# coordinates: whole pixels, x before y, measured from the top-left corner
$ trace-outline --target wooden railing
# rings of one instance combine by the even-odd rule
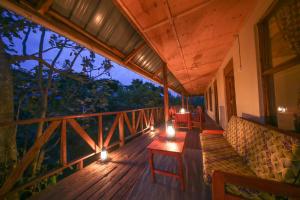
[[[214,171],[212,181],[212,194],[213,200],[226,200],[224,199],[233,200],[240,200],[244,198],[236,196],[225,192],[225,184],[231,184],[243,187],[265,192],[276,195],[280,196],[289,197],[295,199],[300,199],[300,190],[299,186],[296,186],[291,184],[263,179],[255,177],[244,176],[220,171]]]
[[[36,139],[34,143],[28,151],[24,155],[20,161],[7,178],[0,190],[0,199],[11,192],[17,192],[34,185],[38,183],[44,179],[54,175],[73,165],[77,165],[78,169],[84,168],[84,160],[99,153],[104,146],[108,150],[111,148],[124,145],[126,140],[130,139],[138,134],[148,130],[150,126],[156,124],[163,119],[163,108],[145,108],[147,109],[127,110],[129,111],[97,113],[58,117],[38,119],[33,119],[18,121],[11,123],[2,123],[0,126],[25,125],[35,124],[43,122],[47,122],[49,124],[40,137]],[[22,176],[24,172],[30,165],[36,157],[41,148],[48,142],[50,138],[59,127],[60,129],[60,167],[50,171],[45,174],[38,177],[31,181],[20,186],[14,187],[17,182]],[[94,152],[75,160],[69,161],[67,157],[67,127],[71,127],[90,147]],[[97,141],[94,141],[86,131],[79,123],[77,119],[83,119],[86,118],[97,118]],[[115,116],[114,120],[106,135],[104,134],[103,125],[103,116]],[[119,140],[113,144],[111,141],[117,127],[120,129],[116,132],[119,134]],[[130,135],[125,137],[125,124],[127,125]],[[131,113],[131,120],[130,120],[127,113]]]

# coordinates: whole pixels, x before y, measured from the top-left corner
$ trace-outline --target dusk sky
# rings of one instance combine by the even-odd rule
[[[111,76],[112,79],[119,80],[121,83],[125,85],[129,85],[133,79],[141,79],[145,82],[150,82],[156,85],[159,85],[152,81],[128,69],[113,62],[112,62],[114,66],[111,70],[110,72]],[[37,33],[33,33],[32,31],[28,39],[27,46],[27,54],[33,54],[37,53],[39,47],[40,33],[38,30]],[[57,68],[62,65],[64,60],[68,57],[72,60],[72,56],[70,56],[70,51],[66,50],[64,50],[57,62],[56,64]],[[51,50],[43,54],[43,56],[46,60],[52,58],[56,55],[58,50],[56,48],[55,50]],[[29,70],[38,63],[35,61],[28,61],[21,64],[23,65],[21,66]],[[14,41],[15,43],[17,48],[18,54],[22,54],[22,42],[19,38]],[[50,38],[50,36],[52,32],[48,32],[48,34],[46,34],[45,39],[44,49],[50,48],[50,44],[48,42]],[[97,64],[101,64],[104,58],[104,57],[98,54],[96,54],[96,58],[95,59]],[[78,59],[74,67],[76,71],[76,67],[80,72],[81,68],[80,63],[81,59]],[[81,53],[82,56],[87,55],[89,55],[89,51],[85,51]],[[178,95],[177,93],[171,90],[168,91],[170,91],[172,95]],[[105,76],[100,77],[105,79]]]

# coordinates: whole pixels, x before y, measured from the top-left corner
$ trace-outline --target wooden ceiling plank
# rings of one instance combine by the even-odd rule
[[[174,21],[175,20],[179,19],[183,17],[199,10],[200,9],[205,7],[210,4],[213,0],[209,0],[196,6],[188,9],[181,13],[177,15],[173,16]],[[148,32],[154,29],[164,25],[168,23],[169,21],[169,19],[164,19],[166,20],[163,20],[146,28],[143,29],[142,32]]]
[[[195,12],[207,6],[215,0],[209,0],[207,1],[202,3],[185,11],[173,17],[175,20],[183,17],[190,14]]]
[[[131,25],[139,32],[144,39],[160,57],[163,61],[164,62],[166,63],[167,60],[166,59],[156,46],[155,46],[146,34],[143,34],[143,29],[141,25],[138,21],[130,11],[122,0],[113,0],[113,1],[117,8],[119,8],[120,12],[125,15]],[[177,80],[181,87],[184,91],[185,93],[187,92],[181,84],[179,80]],[[174,90],[174,89],[172,90],[177,91],[179,90]],[[173,74],[172,71],[171,73]]]
[[[189,79],[190,79],[190,77],[187,67],[183,52],[183,50],[180,42],[179,39],[175,24],[174,25],[174,21],[171,13],[170,7],[168,1],[169,0],[164,0],[165,9],[167,13],[167,15],[169,19],[170,25],[171,23],[172,30],[174,34],[178,47],[180,51],[181,56],[184,64],[185,69]]]

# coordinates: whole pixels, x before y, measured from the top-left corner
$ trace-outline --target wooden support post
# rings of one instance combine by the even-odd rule
[[[186,97],[186,110],[189,111],[189,97]]]
[[[63,120],[62,122],[61,135],[61,139],[60,148],[61,146],[60,152],[60,156],[61,164],[64,166],[68,165],[67,164],[67,146],[66,141],[67,143],[66,132],[67,131],[66,128],[67,124],[66,120]]]
[[[184,98],[183,94],[181,94],[182,104],[182,108],[184,108]]]
[[[165,126],[166,128],[169,118],[169,105],[168,88],[168,79],[167,77],[168,71],[166,63],[163,67],[163,78],[164,94],[164,114]]]
[[[100,148],[101,150],[103,147],[103,119],[102,115],[99,115],[98,118],[98,145]]]
[[[125,142],[124,129],[124,116],[121,114],[119,118],[119,134],[120,146],[124,146]]]

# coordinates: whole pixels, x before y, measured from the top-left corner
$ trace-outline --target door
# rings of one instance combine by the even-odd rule
[[[225,84],[225,92],[226,100],[227,118],[228,122],[232,116],[235,115],[235,116],[237,115],[236,102],[235,87],[234,74],[233,67],[233,63],[232,58],[229,63],[227,65],[224,70]]]
[[[218,97],[217,83],[218,82],[214,81],[214,97],[215,107],[214,105],[215,111],[215,119],[217,124],[219,124],[219,112]]]

